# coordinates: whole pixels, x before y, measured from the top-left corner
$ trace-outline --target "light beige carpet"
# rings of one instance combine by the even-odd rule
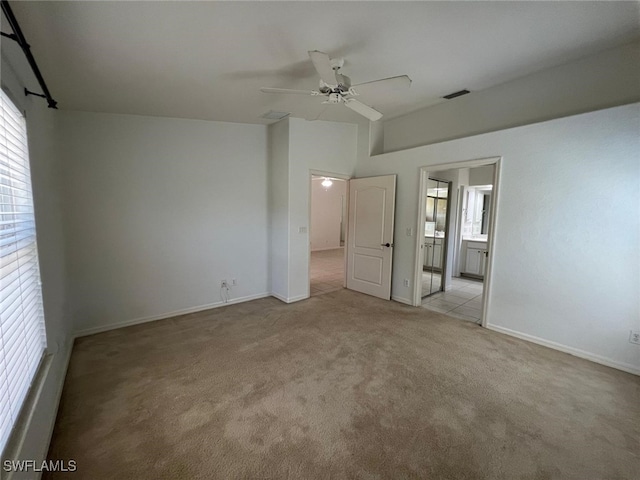
[[[76,340],[48,458],[77,460],[77,473],[49,475],[44,478],[98,479],[473,479],[640,479],[640,378],[435,313],[342,290],[290,305],[270,298],[103,333]]]

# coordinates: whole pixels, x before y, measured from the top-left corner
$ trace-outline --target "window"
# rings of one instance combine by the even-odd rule
[[[4,92],[0,90],[1,101],[0,116],[0,453],[4,449],[44,353],[46,345],[39,270],[36,243],[36,236],[25,119]]]

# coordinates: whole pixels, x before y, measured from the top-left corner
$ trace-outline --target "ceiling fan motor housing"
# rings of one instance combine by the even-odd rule
[[[322,80],[320,80],[319,85],[319,91],[324,94],[335,93],[348,94],[351,86],[351,81],[349,77],[345,75],[340,74],[336,72],[336,80],[337,84],[335,86],[327,84]]]

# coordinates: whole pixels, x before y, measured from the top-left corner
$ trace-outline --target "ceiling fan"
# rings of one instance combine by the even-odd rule
[[[276,88],[260,88],[263,93],[290,94],[327,97],[323,104],[343,104],[350,109],[372,121],[377,121],[384,115],[368,105],[354,98],[360,94],[371,95],[379,95],[390,89],[408,88],[412,80],[406,75],[392,77],[360,84],[352,85],[349,77],[340,73],[340,70],[344,64],[344,59],[332,59],[325,53],[316,50],[307,52],[320,78],[318,90],[300,90]]]

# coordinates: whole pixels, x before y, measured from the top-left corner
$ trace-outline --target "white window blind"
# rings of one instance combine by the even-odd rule
[[[0,134],[0,453],[4,449],[45,350],[46,344],[39,269],[36,245],[36,237],[25,118],[0,88],[1,103]]]

